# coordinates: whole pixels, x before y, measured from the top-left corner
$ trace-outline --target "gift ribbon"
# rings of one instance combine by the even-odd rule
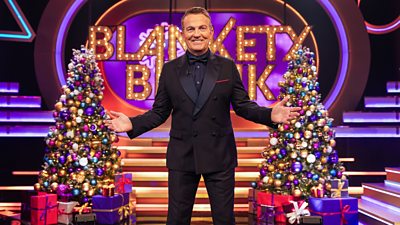
[[[133,206],[132,202],[129,203],[113,209],[94,209],[91,211],[96,212],[113,212],[118,210],[118,212],[120,216],[120,220],[121,220],[127,217],[131,214],[133,214]],[[122,197],[122,205],[125,201],[124,196],[123,194],[120,194],[118,195]]]
[[[317,187],[315,186],[311,188],[311,191],[313,195],[313,197],[320,198],[324,197],[323,196],[323,188],[320,186]]]
[[[341,193],[344,186],[345,182],[342,182],[340,179],[338,182],[338,186],[337,190],[336,188],[334,189],[330,189],[334,192],[331,195],[332,198],[339,198],[341,197]]]
[[[288,221],[290,224],[294,224],[297,220],[298,225],[300,222],[300,216],[310,216],[310,212],[305,208],[309,205],[308,204],[307,202],[303,202],[300,208],[299,209],[298,202],[292,201],[289,202],[292,203],[294,207],[294,211],[290,213],[289,213],[285,216],[288,217]]]
[[[71,215],[74,213],[70,212],[70,213],[65,212],[65,209],[59,209],[58,211],[58,215]]]
[[[115,185],[116,188],[118,193],[123,193],[124,191],[124,185],[127,184],[132,184],[132,180],[130,180],[122,175],[122,176]]]
[[[88,207],[88,203],[85,203],[85,204],[79,207],[78,206],[78,210],[79,214],[83,214],[81,213]]]
[[[348,222],[345,217],[346,214],[351,214],[358,213],[358,211],[352,210],[354,211],[350,211],[350,205],[346,205],[343,207],[342,201],[343,200],[339,199],[340,208],[339,212],[320,212],[314,211],[310,209],[310,213],[311,212],[318,215],[325,216],[329,216],[336,215],[340,214],[341,216],[341,221],[340,225],[347,224]]]
[[[40,221],[44,220],[44,225],[48,224],[47,223],[47,210],[50,209],[57,207],[57,204],[53,205],[50,205],[49,201],[48,203],[48,197],[46,194],[45,199],[46,199],[45,206],[44,208],[32,208],[32,210],[43,210],[43,211],[40,216],[39,218],[39,222]]]

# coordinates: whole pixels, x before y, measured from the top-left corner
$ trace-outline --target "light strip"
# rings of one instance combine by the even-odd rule
[[[354,176],[385,176],[386,174],[386,172],[367,171],[345,171],[344,173],[345,175]]]
[[[361,209],[358,210],[358,211],[363,214],[374,219],[379,221],[385,224],[391,225],[395,225],[394,224],[387,221],[383,220],[382,219],[375,216]]]
[[[34,37],[31,31],[31,28],[26,25],[27,21],[24,15],[23,17],[19,12],[20,8],[16,6],[12,0],[8,0],[9,5],[11,5],[12,9],[13,12],[12,12],[14,19],[18,20],[20,22],[17,24],[21,24],[23,27],[24,31],[20,32],[23,34],[16,34],[4,33],[0,33],[0,38],[20,39],[27,40],[29,40]]]
[[[400,174],[400,171],[388,169],[385,169],[386,173],[387,172],[393,173]]]
[[[362,199],[364,200],[380,206],[384,208],[386,208],[397,212],[400,213],[400,208],[394,206],[374,199],[366,196],[361,196],[361,200]]]
[[[362,186],[364,189],[366,189],[364,188],[368,189],[378,192],[388,195],[394,196],[395,197],[400,198],[400,195],[398,194],[393,193],[383,190],[367,186],[363,185]]]
[[[333,20],[333,24],[336,28],[339,35],[340,47],[341,47],[342,59],[341,63],[339,63],[340,67],[339,71],[339,76],[333,90],[324,104],[328,110],[337,97],[344,83],[347,73],[349,61],[348,42],[346,34],[343,23],[342,23],[341,19],[335,9],[332,5],[329,0],[318,0],[321,4],[327,11]]]
[[[61,86],[65,85],[64,69],[62,60],[63,58],[63,51],[65,35],[67,34],[67,30],[69,27],[71,21],[70,20],[77,11],[77,9],[81,7],[87,0],[76,0],[68,10],[66,14],[63,18],[62,22],[58,31],[54,55],[55,57],[57,75],[60,82]]]
[[[400,188],[400,183],[388,180],[386,180],[384,181],[385,185],[392,186],[394,186],[396,188]]]

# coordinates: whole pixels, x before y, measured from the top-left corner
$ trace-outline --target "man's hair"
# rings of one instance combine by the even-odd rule
[[[210,25],[209,23],[210,29],[213,29],[211,22],[211,19],[209,14],[207,10],[201,7],[193,7],[185,11],[184,15],[182,16],[181,21],[182,30],[184,29],[183,22],[185,17],[191,14],[201,14],[208,18],[210,21]]]

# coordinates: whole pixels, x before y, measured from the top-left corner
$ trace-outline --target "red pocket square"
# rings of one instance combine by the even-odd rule
[[[223,80],[217,80],[216,83],[221,83],[230,81],[228,80],[230,79],[225,79]]]

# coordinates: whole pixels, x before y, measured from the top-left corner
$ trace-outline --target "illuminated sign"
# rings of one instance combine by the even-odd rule
[[[151,108],[157,88],[158,82],[162,67],[165,62],[184,54],[186,46],[179,28],[175,24],[179,24],[179,20],[174,21],[170,26],[167,22],[159,22],[167,20],[168,14],[164,13],[144,13],[132,17],[115,27],[101,26],[91,26],[89,32],[89,48],[95,49],[96,57],[103,69],[103,74],[108,84],[117,96],[132,105],[144,109]],[[262,13],[222,12],[209,13],[215,27],[214,40],[210,46],[211,51],[234,60],[241,75],[243,82],[249,93],[249,97],[262,105],[268,105],[276,101],[279,91],[278,83],[287,69],[287,61],[291,59],[295,51],[304,41],[310,33],[311,27],[305,26],[299,34],[291,26],[283,25],[273,18]],[[180,14],[174,18],[180,18]]]

